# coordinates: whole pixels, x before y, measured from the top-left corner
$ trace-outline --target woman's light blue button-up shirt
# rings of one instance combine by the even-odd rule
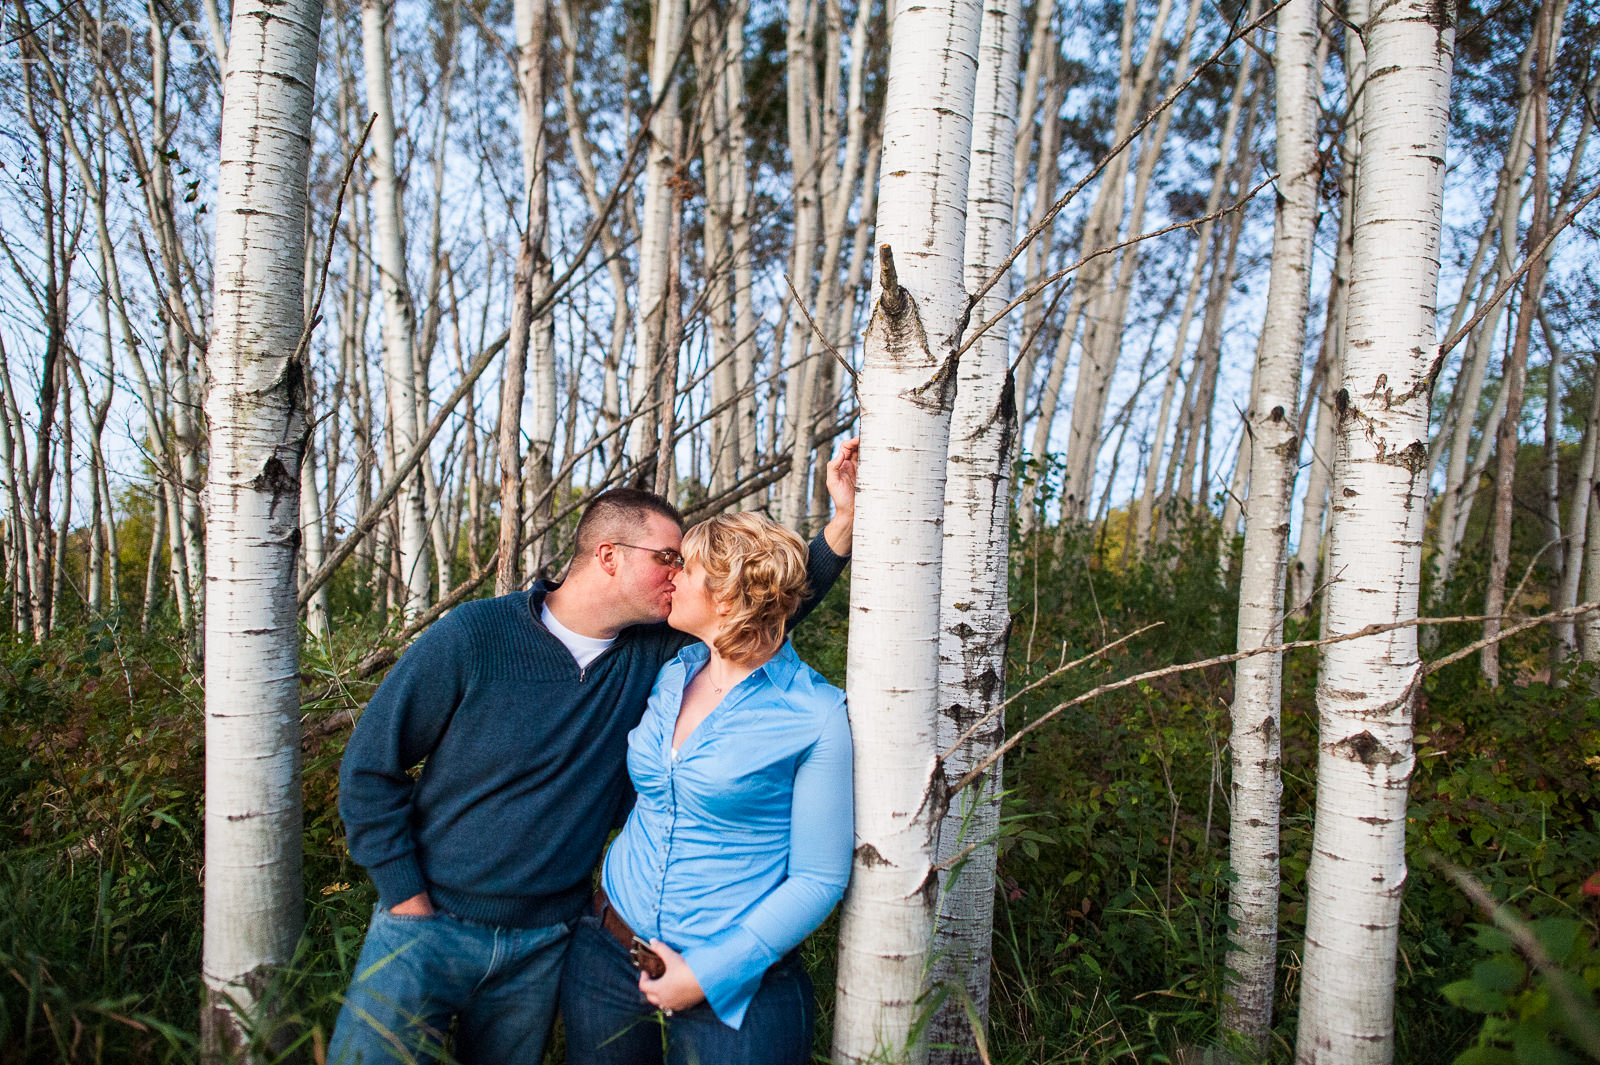
[[[675,758],[670,747],[686,685],[710,658],[705,644],[692,644],[659,671],[643,720],[629,735],[628,769],[637,793],[637,804],[606,857],[602,881],[612,904],[640,937],[660,939],[684,955],[718,1018],[737,1029],[765,971],[817,927],[841,898],[849,876],[853,841],[852,749],[843,693],[802,662],[787,642],[777,655],[736,685],[687,738]]]

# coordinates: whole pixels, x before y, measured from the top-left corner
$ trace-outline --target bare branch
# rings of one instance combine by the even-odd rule
[[[1172,665],[1104,684],[1052,708],[1014,734],[1001,746],[972,769],[950,788],[951,795],[981,778],[985,771],[1031,732],[1066,710],[1108,693],[1166,676],[1232,663],[1261,654],[1325,646],[1412,627],[1458,623],[1479,623],[1489,620],[1488,616],[1457,616],[1437,618],[1416,618],[1397,622],[1370,625],[1354,632],[1313,640],[1294,641],[1244,650],[1199,661]],[[1422,673],[1431,673],[1488,645],[1536,626],[1600,611],[1600,601],[1592,601],[1526,620],[1437,661],[1423,665]]]

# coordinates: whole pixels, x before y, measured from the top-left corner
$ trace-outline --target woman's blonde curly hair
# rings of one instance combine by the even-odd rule
[[[682,540],[682,555],[705,569],[706,587],[714,602],[729,608],[713,647],[723,657],[739,664],[771,654],[782,644],[786,624],[809,592],[806,575],[807,548],[800,536],[769,519],[748,511],[713,517],[690,528]]]

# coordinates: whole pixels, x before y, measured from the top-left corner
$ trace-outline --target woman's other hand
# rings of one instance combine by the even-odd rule
[[[664,1012],[687,1009],[704,1001],[704,993],[692,969],[680,954],[659,940],[651,940],[650,947],[665,963],[665,973],[659,978],[653,979],[641,971],[639,982],[640,989],[649,1003]]]

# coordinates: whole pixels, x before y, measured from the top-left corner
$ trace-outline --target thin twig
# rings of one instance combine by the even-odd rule
[[[1269,175],[1238,200],[1207,215],[1174,223],[1095,250],[1072,264],[1040,280],[1013,299],[1001,310],[968,335],[956,352],[958,358],[981,336],[1000,322],[1019,306],[1035,297],[1046,288],[1101,256],[1114,253],[1124,248],[1168,234],[1181,229],[1191,229],[1202,224],[1214,221],[1244,208],[1263,188],[1277,180],[1278,174]]]
[[[1578,214],[1600,194],[1600,182],[1557,221],[1552,226],[1541,242],[1525,256],[1523,262],[1499,284],[1489,298],[1479,308],[1471,318],[1447,338],[1440,346],[1429,379],[1435,379],[1447,354],[1485,318],[1532,266],[1534,262],[1541,258],[1559,234],[1574,221]]]
[[[852,380],[852,384],[858,388],[859,381],[857,372],[825,336],[796,290],[789,275],[785,272],[784,279],[794,301],[809,324],[815,336],[840,364]]]
[[[295,354],[295,362],[301,362],[307,353],[314,330],[321,321],[320,310],[325,293],[344,200],[356,166],[378,116],[375,112],[369,119],[358,142],[352,151],[339,185],[332,214],[328,227],[328,236],[317,291],[305,323]]]
[[[1434,852],[1427,852],[1427,861],[1444,874],[1503,931],[1534,968],[1546,977],[1546,986],[1557,1001],[1571,1028],[1590,1056],[1600,1058],[1600,1028],[1593,1008],[1580,1000],[1566,980],[1566,974],[1548,954],[1531,927],[1506,906],[1498,902],[1484,886],[1467,872]]]
[[[1147,632],[1154,628],[1162,626],[1166,622],[1156,622],[1145,626],[1095,650],[1087,655],[1058,667],[1031,684],[1019,690],[959,735],[941,756],[941,760],[947,760],[983,726],[1018,700],[1049,682]]]
[[[1055,217],[1141,133],[1160,115],[1168,109],[1188,87],[1220,60],[1233,44],[1267,22],[1288,4],[1290,0],[1278,0],[1256,19],[1230,33],[1212,54],[1200,64],[1098,161],[1094,167],[1057,200],[1036,225],[1031,227],[1006,258],[969,297],[956,336],[961,335],[973,310],[992,287],[1004,277],[1024,250],[1043,232],[1053,225]]]

